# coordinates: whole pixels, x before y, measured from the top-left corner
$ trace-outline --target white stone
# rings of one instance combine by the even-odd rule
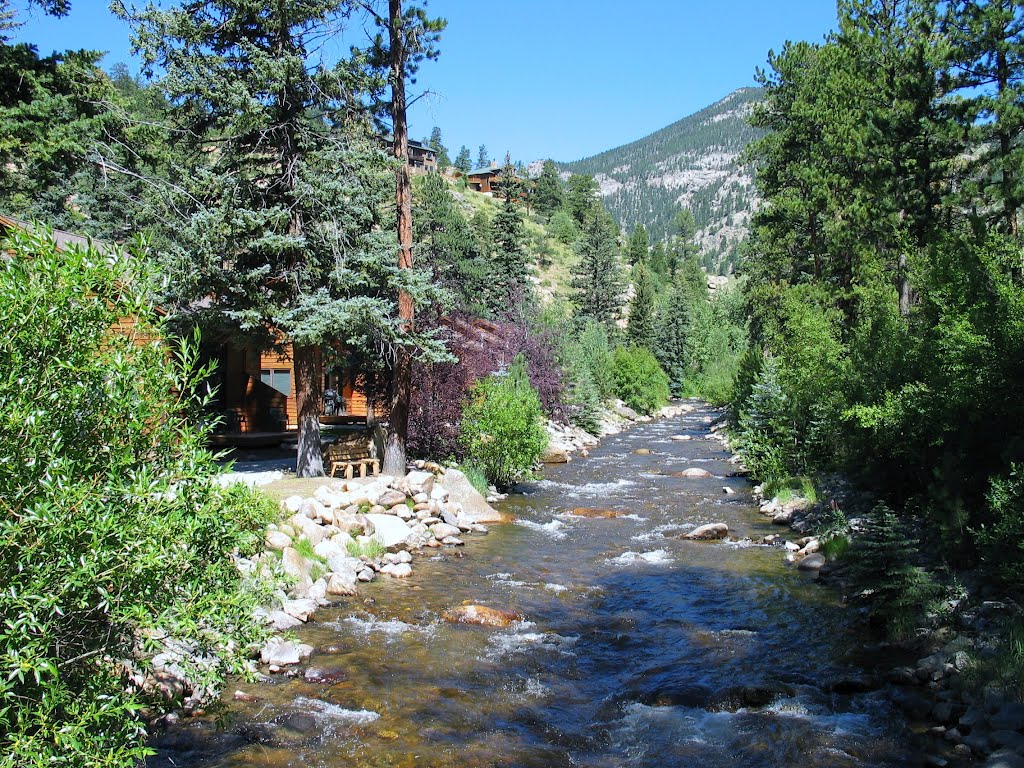
[[[302,620],[294,617],[283,611],[277,610],[272,611],[268,614],[273,630],[282,632],[286,631],[302,624]]]
[[[413,532],[407,523],[395,516],[383,514],[367,514],[366,518],[373,524],[374,530],[373,537],[379,541],[386,549],[402,542]]]
[[[299,580],[308,579],[311,565],[295,548],[288,546],[283,551],[281,564],[285,574]]]
[[[412,573],[412,568],[410,564],[406,563],[401,563],[393,566],[390,575],[395,578],[408,578]]]
[[[304,500],[302,496],[296,495],[292,495],[282,501],[282,507],[291,514],[298,512]]]
[[[456,536],[460,533],[460,529],[456,526],[441,522],[431,525],[430,529],[436,539],[441,540],[447,537]]]
[[[314,551],[317,555],[325,560],[329,560],[333,556],[344,556],[347,551],[332,538],[331,540],[323,540],[314,547]]]
[[[289,615],[303,622],[307,621],[316,610],[318,606],[314,599],[306,598],[305,599],[289,600],[285,600],[282,605],[282,610]]]
[[[342,573],[332,573],[328,581],[326,590],[328,594],[352,596],[357,594],[356,576],[355,572],[347,571]]]
[[[398,563],[412,563],[412,557],[411,553],[406,550],[403,550],[398,553]]]
[[[268,548],[273,550],[282,551],[287,547],[291,546],[292,540],[289,536],[282,531],[277,530],[275,531],[268,531],[265,538],[265,543]]]
[[[432,472],[424,471],[415,471],[409,473],[405,479],[405,484],[411,495],[415,496],[422,493],[429,495],[433,489],[435,481],[435,477]]]
[[[313,651],[313,647],[306,644],[283,640],[279,638],[271,638],[261,651],[261,661],[266,664],[281,666],[298,664],[305,659],[309,658]]]
[[[701,540],[711,540],[724,538],[728,535],[729,531],[728,525],[724,523],[710,523],[698,527],[683,536],[684,539]]]
[[[308,594],[308,598],[315,601],[320,606],[327,604],[326,598],[328,583],[325,578],[319,578],[310,588]]]

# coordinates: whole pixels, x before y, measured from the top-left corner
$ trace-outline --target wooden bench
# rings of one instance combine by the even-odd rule
[[[329,465],[329,474],[333,478],[338,470],[344,468],[346,479],[352,479],[357,469],[360,478],[369,475],[380,473],[380,463],[378,459],[372,458],[368,447],[358,445],[350,443],[339,443],[328,447],[324,454],[324,463]]]

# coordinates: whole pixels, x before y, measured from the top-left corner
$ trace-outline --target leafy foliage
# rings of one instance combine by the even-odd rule
[[[662,370],[653,354],[647,348],[634,346],[617,346],[613,352],[611,362],[615,385],[615,395],[640,414],[651,414],[667,402],[669,395],[669,383],[667,375]]]
[[[472,389],[464,405],[460,430],[460,440],[465,450],[466,460],[482,469],[490,482],[500,486],[507,486],[530,473],[546,447],[548,438],[544,426],[540,400],[528,379],[525,359],[521,356],[516,358],[505,375],[493,374],[477,382]]]
[[[196,344],[184,339],[172,356],[160,340],[141,258],[125,253],[106,256],[90,249],[59,250],[46,234],[15,233],[7,245],[11,255],[0,262],[0,398],[5,404],[0,426],[0,494],[6,511],[0,523],[0,578],[5,586],[0,598],[0,750],[2,766],[131,765],[144,754],[142,707],[158,713],[176,704],[134,684],[151,672],[147,654],[167,637],[192,650],[178,662],[201,685],[215,686],[225,675],[245,672],[244,651],[264,633],[251,619],[260,594],[241,587],[242,578],[232,554],[258,551],[273,506],[245,488],[222,489],[209,481],[217,466],[203,447],[207,433],[196,425],[199,405],[189,395],[205,372],[195,367]],[[125,317],[136,321],[128,335],[114,331]]]

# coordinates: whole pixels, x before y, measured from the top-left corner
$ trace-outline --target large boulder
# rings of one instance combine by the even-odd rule
[[[315,612],[318,606],[315,600],[306,598],[305,599],[285,600],[282,605],[283,612],[297,619],[301,622],[306,622]]]
[[[412,532],[410,526],[404,521],[394,515],[380,514],[368,514],[364,516],[372,523],[374,530],[373,536],[385,547],[391,547],[405,541]]]
[[[616,414],[622,418],[635,421],[639,418],[639,414],[633,409],[619,401],[614,405],[613,409]]]
[[[266,533],[265,540],[265,544],[268,549],[282,551],[287,547],[291,546],[293,540],[287,534],[279,530],[271,530]]]
[[[729,528],[727,524],[723,523],[709,523],[698,527],[683,535],[681,538],[691,540],[715,540],[725,538],[729,532]]]
[[[684,470],[672,473],[673,477],[697,479],[702,478],[708,478],[713,476],[711,472],[702,468],[691,467]]]
[[[471,604],[454,607],[444,612],[443,617],[446,622],[461,624],[472,624],[493,627],[507,627],[516,622],[524,619],[523,615],[516,612],[479,605]]]
[[[514,518],[496,510],[488,504],[486,500],[473,486],[461,471],[449,468],[439,480],[440,484],[449,492],[449,502],[460,503],[462,510],[461,517],[472,523],[494,523],[509,522]]]
[[[408,474],[405,479],[405,485],[409,493],[414,496],[420,493],[424,493],[429,496],[433,490],[435,481],[435,477],[433,473],[428,471],[413,471]]]
[[[548,464],[567,463],[570,459],[570,454],[572,450],[572,446],[560,440],[550,439],[541,457],[541,461]]]
[[[826,564],[826,558],[821,553],[812,553],[801,559],[797,564],[797,569],[808,571],[818,571]]]
[[[458,536],[461,532],[458,526],[449,524],[441,521],[430,526],[430,530],[436,539],[441,540],[445,539],[447,537]]]
[[[327,593],[333,595],[338,595],[353,596],[357,594],[357,585],[358,577],[355,571],[333,572],[328,579]]]
[[[312,654],[313,649],[310,645],[283,640],[279,638],[271,638],[261,651],[261,661],[265,664],[281,666],[298,664]]]
[[[298,581],[308,580],[310,575],[311,563],[305,558],[293,547],[288,546],[283,550],[281,564],[285,573]]]

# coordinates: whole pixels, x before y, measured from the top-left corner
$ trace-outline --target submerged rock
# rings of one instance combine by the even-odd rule
[[[826,560],[825,556],[819,553],[812,553],[801,559],[797,564],[797,568],[801,570],[812,571],[818,571],[826,564]]]
[[[493,627],[507,627],[516,622],[524,619],[523,615],[516,612],[473,604],[451,608],[443,613],[443,617],[445,621],[458,624],[469,624]]]
[[[298,643],[277,638],[271,638],[261,650],[260,659],[265,664],[281,666],[298,664],[312,654],[313,647],[303,643]]]
[[[707,470],[700,468],[695,468],[691,467],[684,470],[672,473],[672,477],[687,478],[708,478],[713,476],[712,473]]]
[[[698,527],[687,533],[681,536],[681,538],[691,540],[715,540],[725,538],[729,532],[729,528],[727,524],[723,523],[710,523]]]
[[[604,508],[584,507],[576,508],[571,511],[571,515],[587,518],[606,519],[622,517],[626,515],[626,512]]]

